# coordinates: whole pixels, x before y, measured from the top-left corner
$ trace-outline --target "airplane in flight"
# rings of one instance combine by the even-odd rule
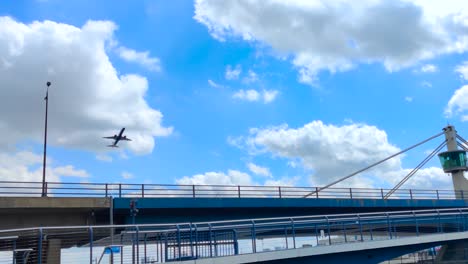
[[[119,131],[121,132],[117,135],[112,136],[108,137],[102,137],[108,139],[113,139],[114,141],[115,142],[107,147],[110,147],[116,148],[118,147],[117,144],[120,140],[131,141],[131,139],[130,139],[125,136],[123,136],[123,131],[124,133],[125,128],[123,128]]]

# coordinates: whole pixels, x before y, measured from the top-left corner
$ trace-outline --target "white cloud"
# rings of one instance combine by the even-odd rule
[[[247,84],[249,84],[257,82],[259,80],[258,77],[257,73],[253,72],[255,71],[249,70],[247,76],[243,78],[243,82]]]
[[[340,126],[326,125],[319,121],[314,121],[299,128],[290,128],[285,125],[281,126],[262,129],[254,128],[250,130],[249,136],[236,139],[237,145],[244,143],[244,147],[252,154],[256,155],[264,153],[270,153],[274,156],[281,157],[294,161],[298,160],[308,170],[313,171],[310,181],[312,185],[322,186],[348,174],[358,170],[398,152],[399,149],[388,142],[386,132],[373,126],[358,124],[353,124]],[[386,171],[399,171],[401,167],[401,162],[399,158],[394,158],[380,165],[369,173],[379,174]],[[352,186],[369,187],[375,184],[375,179],[358,176],[343,182],[342,186]]]
[[[466,112],[468,109],[468,85],[465,85],[455,91],[448,103],[445,110],[445,113],[447,117],[451,117],[455,115],[460,115],[463,121],[467,121],[468,119],[468,114],[467,116]]]
[[[6,181],[31,182],[42,182],[42,156],[28,151],[18,151],[14,153],[8,153],[0,152],[0,181]],[[59,166],[59,167],[54,166],[54,160],[48,156],[46,168],[46,181],[51,182],[61,182],[61,177],[73,177],[88,178],[90,174],[84,170],[78,170],[72,165]]]
[[[207,172],[203,174],[198,174],[191,177],[186,176],[180,179],[176,179],[176,184],[189,185],[242,185],[246,186],[255,185],[251,178],[249,174],[245,173],[235,170],[228,170],[228,174],[221,172]]]
[[[211,87],[218,88],[223,88],[223,86],[215,82],[210,79],[209,78],[208,83]]]
[[[233,98],[254,102],[252,101],[258,101],[260,98],[260,93],[255,90],[250,89],[248,90],[244,90],[242,89],[233,94]]]
[[[260,94],[258,91],[251,89],[247,90],[241,89],[239,90],[233,94],[233,98],[247,101],[254,102],[262,100],[265,104],[273,102],[276,98],[279,93],[277,90],[263,90]]]
[[[418,170],[415,175],[410,178],[400,189],[424,189],[453,190],[452,180],[451,176],[444,173],[442,169],[437,167],[431,167]],[[399,171],[390,171],[382,175],[391,182],[393,186],[400,182],[412,169],[403,169]]]
[[[388,71],[394,71],[443,54],[460,53],[468,50],[468,12],[465,1],[451,1],[449,5],[439,8],[441,4],[434,1],[396,1],[374,0],[353,1],[349,0],[331,1],[304,1],[298,0],[282,1],[242,0],[234,1],[199,0],[195,2],[195,14],[194,19],[206,26],[213,37],[221,41],[232,38],[241,38],[246,41],[254,43],[258,42],[274,49],[282,57],[290,58],[293,65],[298,69],[300,82],[314,84],[318,73],[323,70],[332,72],[346,71],[361,63],[382,63]]]
[[[134,50],[121,46],[116,49],[116,50],[119,56],[124,60],[128,62],[133,62],[138,64],[142,66],[151,71],[159,72],[161,69],[161,67],[159,58],[154,57],[150,57],[149,52],[150,51],[138,52]]]
[[[126,180],[131,179],[135,178],[134,177],[134,175],[128,172],[125,171],[121,173],[122,178]]]
[[[421,67],[420,72],[425,73],[433,73],[438,71],[438,70],[437,66],[436,66],[432,64],[426,64]]]
[[[234,67],[233,69],[231,65],[227,65],[225,74],[225,78],[228,80],[236,80],[238,79],[240,74],[241,74],[242,70],[240,65],[236,65],[235,69]]]
[[[411,102],[413,101],[413,98],[409,96],[406,96],[404,99],[406,100],[404,101]]]
[[[251,162],[247,164],[248,169],[253,173],[257,175],[268,177],[272,177],[271,173],[269,169],[270,168],[259,166]]]
[[[264,103],[269,103],[274,101],[279,93],[277,90],[263,90],[263,97]]]
[[[88,172],[87,172],[84,170],[77,170],[71,165],[67,165],[65,166],[57,167],[53,169],[53,172],[56,174],[60,176],[69,177],[73,177],[88,178],[89,176]]]
[[[284,178],[277,180],[269,180],[265,181],[265,186],[290,186],[288,187],[296,186],[297,183],[299,179],[299,177],[295,177],[291,178]]]
[[[4,99],[0,107],[0,134],[9,136],[0,138],[0,149],[11,148],[20,141],[31,140],[42,142],[43,131],[45,84],[47,80],[52,82],[49,92],[49,108],[48,139],[50,144],[54,145],[95,151],[99,152],[105,149],[106,142],[101,137],[116,134],[121,127],[127,127],[126,133],[134,141],[121,145],[136,154],[146,154],[152,152],[154,145],[154,136],[166,136],[172,133],[172,128],[162,126],[163,114],[146,103],[145,97],[148,87],[147,79],[138,75],[119,75],[106,54],[106,45],[113,41],[113,35],[116,25],[107,21],[88,21],[82,28],[50,21],[36,22],[24,24],[7,17],[0,17],[0,57],[4,63],[0,65],[0,78],[2,82],[0,89],[0,98]]]
[[[456,66],[455,70],[458,74],[459,72],[460,78],[462,78],[464,80],[468,80],[468,61],[466,61],[461,64],[461,65]]]

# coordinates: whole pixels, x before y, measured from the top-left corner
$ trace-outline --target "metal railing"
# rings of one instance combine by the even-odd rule
[[[325,199],[327,198],[340,199],[386,199],[385,195],[392,189],[356,188],[329,188],[322,190],[318,187],[298,187],[276,186],[244,186],[222,185],[184,185],[162,184],[138,184],[116,183],[77,183],[55,182],[46,182],[45,186],[48,196],[57,197],[121,197],[142,198],[146,197],[159,198],[208,198],[212,197],[223,198],[302,198],[313,191],[315,193],[307,198]],[[388,199],[432,199],[436,200],[447,199],[461,199],[468,198],[468,194],[462,191],[444,190],[404,189],[399,189],[392,194]],[[0,196],[41,196],[42,190],[42,182],[26,182],[0,181]]]
[[[454,209],[426,210],[372,213],[312,216],[277,218],[191,223],[146,225],[98,226],[28,228],[0,231],[0,263],[18,263],[26,257],[30,263],[48,263],[59,257],[63,263],[147,263],[166,262],[234,255],[310,247],[319,247],[347,243],[354,243],[442,233],[463,232],[468,230],[468,208]]]

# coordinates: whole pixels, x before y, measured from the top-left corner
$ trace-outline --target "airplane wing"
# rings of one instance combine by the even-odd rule
[[[128,141],[133,141],[131,139],[127,138],[121,138],[121,140]]]
[[[112,136],[108,137],[104,137],[102,138],[111,139],[117,139],[117,136]]]

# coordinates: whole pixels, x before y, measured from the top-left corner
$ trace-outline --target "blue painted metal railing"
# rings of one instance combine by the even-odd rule
[[[312,216],[210,222],[148,225],[61,227],[49,227],[6,230],[0,231],[0,262],[15,256],[13,252],[19,250],[29,250],[32,263],[51,262],[50,249],[53,245],[61,247],[61,259],[67,263],[99,263],[98,260],[107,259],[106,263],[111,263],[110,258],[121,263],[143,263],[166,262],[254,253],[309,247],[317,247],[348,243],[356,243],[427,235],[441,233],[464,232],[468,230],[468,208],[454,209],[426,210],[374,213]]]
[[[46,182],[46,192],[49,196],[58,197],[136,197],[141,198],[148,197],[159,198],[163,197],[168,198],[210,198],[214,197],[225,198],[302,198],[313,191],[315,193],[307,198],[358,199],[384,199],[386,193],[392,189],[358,188],[329,188],[319,191],[319,187],[300,187],[278,186],[244,186],[222,185],[182,185],[160,184],[135,184],[113,183],[77,183],[55,182]],[[444,190],[399,189],[388,199],[432,199],[436,200],[445,199],[464,199],[468,194],[462,191]],[[42,182],[26,182],[0,181],[0,196],[41,196],[42,188]]]

